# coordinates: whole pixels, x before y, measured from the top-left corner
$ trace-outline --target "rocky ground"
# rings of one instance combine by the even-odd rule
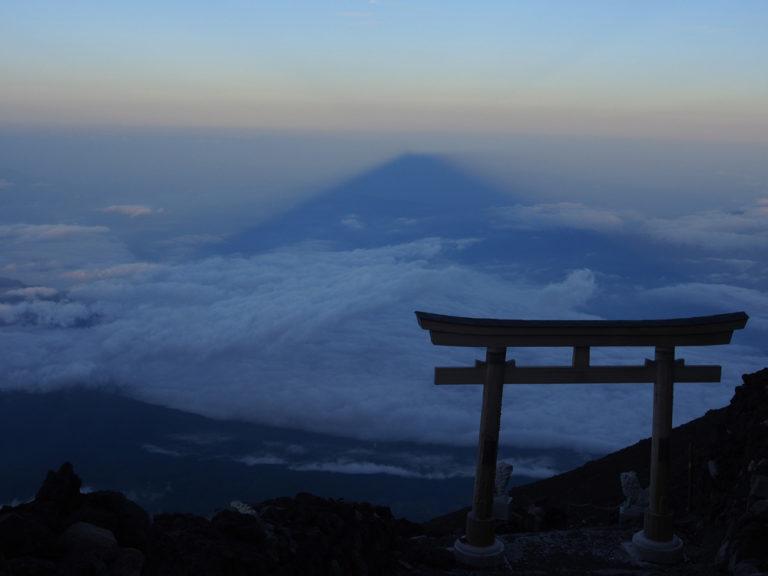
[[[638,522],[619,522],[617,506],[623,498],[618,473],[633,469],[646,484],[650,448],[647,440],[556,477],[512,489],[513,513],[509,522],[499,522],[496,532],[505,543],[506,563],[495,570],[472,570],[456,565],[449,548],[462,532],[465,510],[420,525],[393,517],[388,508],[300,494],[253,504],[235,503],[209,518],[186,514],[159,514],[152,517],[118,492],[81,493],[81,482],[69,463],[49,473],[33,502],[0,509],[0,576],[32,575],[266,575],[501,574],[596,574],[601,576],[728,573],[740,576],[768,573],[768,373],[768,369],[746,376],[730,404],[673,431],[673,490],[677,531],[686,543],[686,560],[674,567],[637,565],[622,546],[639,527]]]

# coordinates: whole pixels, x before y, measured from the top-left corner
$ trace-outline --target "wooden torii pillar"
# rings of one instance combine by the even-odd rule
[[[455,542],[454,550],[459,560],[472,565],[490,565],[503,559],[503,544],[495,537],[492,510],[503,388],[504,384],[633,383],[654,383],[649,505],[645,513],[644,528],[633,537],[634,548],[641,559],[658,562],[674,562],[682,556],[682,541],[674,534],[668,489],[671,461],[670,438],[672,426],[673,383],[704,382],[720,382],[722,368],[717,365],[688,366],[682,359],[675,360],[675,347],[729,344],[734,330],[744,328],[749,317],[743,312],[709,316],[659,320],[586,320],[568,321],[478,319],[416,312],[420,327],[429,331],[432,343],[437,345],[486,348],[486,359],[473,367],[435,368],[435,384],[483,384],[483,396],[472,510],[467,514],[466,535]],[[573,357],[571,366],[520,367],[505,358],[509,347],[573,347]],[[590,347],[655,347],[655,358],[637,366],[594,366],[590,364]]]

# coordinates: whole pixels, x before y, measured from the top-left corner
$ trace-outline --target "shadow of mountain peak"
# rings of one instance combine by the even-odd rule
[[[338,196],[344,196],[348,199],[362,201],[375,199],[392,202],[396,201],[404,203],[402,210],[418,202],[424,203],[437,201],[441,203],[428,205],[431,212],[441,212],[452,205],[459,204],[470,208],[487,207],[488,203],[503,201],[507,196],[490,183],[464,169],[455,161],[448,156],[411,153],[406,153],[347,180],[319,195],[316,200]]]
[[[253,252],[305,241],[323,241],[341,247],[361,247],[406,241],[426,236],[453,236],[472,233],[488,208],[510,202],[510,197],[490,183],[464,169],[450,157],[417,153],[406,153],[347,179],[316,194],[286,212],[230,238],[223,248],[225,252]]]

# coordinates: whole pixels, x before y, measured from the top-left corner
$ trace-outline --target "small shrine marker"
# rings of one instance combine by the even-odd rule
[[[433,344],[446,346],[481,347],[487,349],[485,362],[477,361],[474,367],[435,368],[435,384],[483,384],[483,393],[478,450],[472,509],[467,515],[466,534],[455,542],[454,551],[460,561],[473,565],[493,565],[503,560],[503,544],[495,537],[493,514],[494,486],[504,384],[633,383],[654,383],[649,505],[644,516],[644,528],[633,536],[634,549],[640,559],[655,562],[675,562],[682,556],[682,541],[674,534],[668,488],[671,465],[670,437],[672,427],[673,383],[720,382],[722,368],[718,365],[686,365],[683,359],[675,359],[675,347],[729,344],[734,330],[745,328],[748,318],[744,312],[698,317],[658,320],[578,320],[574,321],[482,319],[448,316],[416,311],[420,328],[428,330]],[[506,354],[509,347],[573,347],[572,365],[565,366],[518,367],[513,360],[507,361]],[[655,347],[655,358],[641,365],[595,366],[590,364],[590,347]]]

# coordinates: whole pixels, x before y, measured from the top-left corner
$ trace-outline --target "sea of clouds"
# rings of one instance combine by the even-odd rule
[[[72,385],[115,386],[140,399],[219,418],[233,418],[358,438],[469,445],[476,441],[481,394],[478,386],[435,387],[431,378],[434,365],[470,365],[483,351],[436,348],[416,323],[414,309],[472,316],[575,319],[600,317],[600,301],[609,297],[598,270],[564,270],[559,281],[543,284],[521,277],[511,277],[459,263],[462,241],[434,238],[374,248],[341,251],[309,243],[251,256],[218,256],[179,262],[125,261],[126,249],[106,231],[95,227],[27,229],[20,225],[0,228],[6,238],[5,277],[15,265],[39,260],[48,252],[49,272],[65,286],[0,287],[0,388],[46,390]],[[502,442],[527,447],[568,447],[591,452],[608,451],[649,435],[652,387],[621,385],[564,385],[560,386],[509,386],[505,391]],[[646,310],[695,301],[714,312],[745,309],[750,315],[751,338],[739,334],[729,346],[680,351],[689,363],[721,363],[724,367],[724,384],[681,385],[676,388],[675,422],[685,422],[727,402],[741,374],[766,365],[766,345],[759,343],[768,325],[768,295],[760,289],[719,282],[680,282],[648,290],[625,283],[626,295]],[[521,363],[567,363],[567,350],[528,349],[509,354]],[[595,361],[640,363],[652,350],[596,350]],[[83,265],[83,253],[97,252],[101,265]]]

